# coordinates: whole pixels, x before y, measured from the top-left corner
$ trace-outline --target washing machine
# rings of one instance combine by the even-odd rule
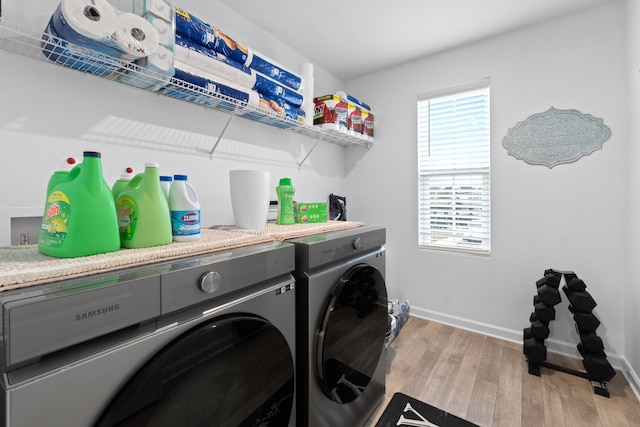
[[[2,316],[1,366],[2,370],[0,413],[2,425],[15,427],[50,426],[79,427],[98,426],[218,426],[295,426],[295,284],[291,272],[294,268],[294,246],[286,243],[267,243],[212,254],[106,273],[0,293]]]
[[[296,246],[296,263],[297,325],[298,405],[297,414],[298,426],[319,427],[354,427],[363,425],[384,397],[386,364],[384,344],[388,321],[387,296],[385,281],[385,249],[386,231],[383,227],[363,226],[288,240]]]

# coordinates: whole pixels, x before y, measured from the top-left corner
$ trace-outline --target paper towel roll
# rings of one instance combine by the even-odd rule
[[[309,126],[313,126],[314,116],[314,110],[315,106],[313,98],[314,98],[314,87],[313,64],[308,62],[302,62],[300,66],[300,72],[302,80],[301,86],[303,97],[303,103],[301,107],[305,115],[305,125]]]
[[[215,51],[183,37],[177,34],[175,38],[176,42],[175,48],[176,58],[181,62],[239,84],[244,87],[251,88],[255,85],[256,77],[255,72],[244,65],[238,63]]]
[[[305,82],[310,79],[313,79],[314,75],[313,74],[313,64],[309,62],[302,62],[300,65],[300,74],[302,79],[301,88],[302,88],[306,87]]]
[[[274,98],[279,98],[298,108],[302,105],[303,99],[303,95],[278,83],[258,72],[256,75],[256,83],[252,88],[261,94]]]
[[[100,41],[105,41],[107,37],[115,32],[118,24],[118,20],[116,10],[105,0],[62,0],[60,6],[64,17],[68,25],[77,33],[89,39]],[[75,42],[72,39],[67,41]]]
[[[175,77],[178,79],[230,99],[251,105],[258,105],[259,101],[259,97],[258,93],[248,88],[239,85],[217,76],[183,63],[175,61]],[[235,103],[229,107],[235,108]]]
[[[250,62],[245,62],[246,65],[271,79],[296,91],[300,89],[301,81],[301,77],[278,64],[269,58],[253,50],[253,56]]]
[[[117,25],[114,36],[114,41],[118,47],[124,54],[132,59],[142,58],[151,55],[157,51],[159,44],[159,37],[152,25],[142,17],[129,12],[123,12],[117,18]]]

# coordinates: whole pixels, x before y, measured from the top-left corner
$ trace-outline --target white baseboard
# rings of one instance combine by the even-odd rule
[[[522,330],[514,330],[500,327],[493,325],[429,310],[413,306],[410,307],[410,316],[413,316],[447,325],[492,337],[518,343],[522,343],[523,339],[523,334]],[[607,359],[614,368],[621,371],[629,383],[636,397],[640,400],[640,379],[627,360],[623,355],[607,353]],[[576,343],[572,343],[551,339],[547,339],[546,343],[548,351],[577,359],[581,358],[576,347]]]
[[[621,370],[628,382],[636,397],[640,400],[640,379],[637,374],[630,365],[625,357],[622,358],[623,366]]]

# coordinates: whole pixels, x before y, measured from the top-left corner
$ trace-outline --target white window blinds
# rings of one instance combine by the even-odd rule
[[[417,105],[418,115],[418,172],[419,246],[482,253],[490,253],[490,93],[487,79],[477,84],[419,97]]]

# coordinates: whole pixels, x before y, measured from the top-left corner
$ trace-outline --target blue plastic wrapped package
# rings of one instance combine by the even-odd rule
[[[304,111],[289,104],[281,99],[273,98],[260,94],[260,107],[265,110],[271,113],[275,113],[278,117],[287,119],[298,125],[303,125],[305,122],[305,115]],[[284,124],[280,127],[289,127]]]
[[[301,85],[302,79],[300,76],[295,74],[272,62],[271,60],[256,52],[252,52],[247,65],[251,68],[275,81],[295,90],[299,89]]]
[[[335,93],[344,99],[349,101],[369,111],[371,111],[371,109],[369,105],[358,99],[349,94],[348,94],[343,91],[339,91]]]
[[[224,55],[237,62],[244,64],[247,60],[249,53],[249,49],[242,44],[237,42],[216,28],[202,21],[198,18],[183,9],[176,8],[176,34],[185,37]]]
[[[256,73],[247,67],[219,53],[212,49],[208,48],[180,35],[176,35],[175,40],[175,46],[176,60],[183,63],[226,79],[247,88],[253,88],[256,80]]]
[[[42,52],[48,59],[63,66],[99,76],[107,76],[119,70],[124,65],[121,61],[114,57],[96,52],[90,49],[80,47],[63,40],[54,28],[52,16],[42,38]]]
[[[260,74],[256,74],[256,82],[253,88],[255,90],[259,93],[271,99],[280,99],[286,102],[292,106],[298,108],[303,104],[303,95],[293,90],[287,88]]]
[[[140,16],[127,12],[120,12],[115,9],[105,0],[78,0],[62,0],[51,17],[49,26],[55,30],[56,36],[72,44],[104,54],[126,60],[132,60],[153,54],[158,48],[158,35],[152,25]]]
[[[262,75],[218,52],[181,35],[176,35],[176,43],[175,48],[176,60],[182,63],[238,84],[244,87],[252,89],[272,99],[280,99],[297,108],[301,106],[303,101],[303,96],[299,93],[280,84]]]
[[[243,105],[253,105],[257,106],[259,102],[258,94],[250,89],[240,87],[240,86],[221,78],[193,68],[188,65],[177,62],[175,64],[175,75],[174,83],[181,84],[184,82],[204,90],[205,94],[215,94],[219,97],[210,97],[210,103],[221,109],[234,110]],[[164,92],[170,96],[177,97],[173,95],[169,92]]]
[[[117,18],[115,18],[115,12],[112,8],[105,10],[104,20],[101,26],[97,27],[89,27],[90,31],[95,31],[96,34],[92,37],[88,35],[89,30],[85,30],[83,35],[75,30],[64,16],[62,9],[63,3],[60,3],[51,17],[47,26],[47,32],[77,46],[86,48],[96,52],[115,57],[121,57],[122,52],[109,42],[108,35],[115,33],[117,26]],[[108,19],[111,17],[115,19]]]
[[[227,35],[217,28],[201,20],[183,9],[176,8],[176,34],[215,51],[266,76],[273,81],[295,91],[301,87],[302,78],[298,75],[273,62],[265,56],[242,44]]]

